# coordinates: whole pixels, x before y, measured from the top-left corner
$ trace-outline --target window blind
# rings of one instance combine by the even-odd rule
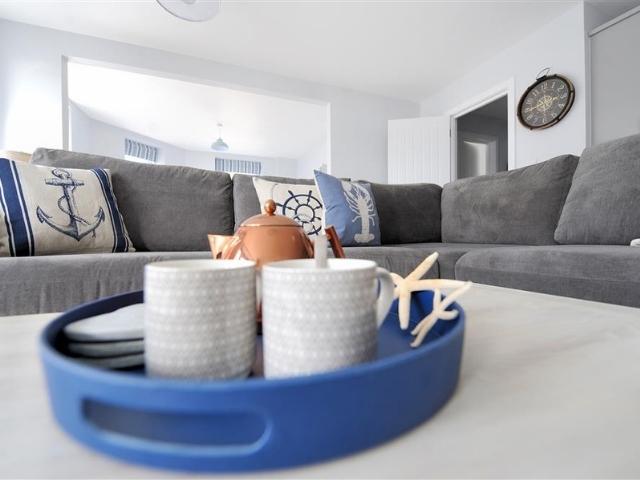
[[[138,159],[145,160],[150,162],[157,163],[158,159],[158,153],[159,151],[157,147],[152,146],[127,138],[125,141],[125,156],[133,157]]]
[[[241,160],[220,158],[216,157],[215,160],[215,170],[230,173],[240,173],[254,175],[261,175],[261,162],[257,161]]]

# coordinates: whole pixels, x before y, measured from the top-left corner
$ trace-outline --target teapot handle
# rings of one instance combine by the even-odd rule
[[[225,235],[209,234],[208,237],[211,252],[214,259],[219,259],[224,258],[224,254],[225,250],[230,243],[233,239],[233,236],[229,235]]]
[[[335,258],[346,258],[344,250],[342,246],[338,235],[333,225],[329,225],[324,229],[330,244]]]

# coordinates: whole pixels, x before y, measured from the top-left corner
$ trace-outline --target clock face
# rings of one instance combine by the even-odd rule
[[[547,128],[557,123],[567,114],[573,103],[575,92],[574,88],[571,82],[564,77],[557,75],[546,76],[541,78],[526,91],[520,100],[518,107],[518,116],[522,124],[528,128],[533,129],[540,129]]]

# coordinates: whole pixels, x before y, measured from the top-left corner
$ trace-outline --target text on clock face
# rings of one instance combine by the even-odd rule
[[[569,90],[566,83],[556,78],[543,81],[531,90],[525,98],[522,113],[527,123],[532,126],[541,126],[554,120],[561,115],[565,108],[569,97]]]

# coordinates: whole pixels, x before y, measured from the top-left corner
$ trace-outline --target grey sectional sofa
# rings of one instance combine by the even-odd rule
[[[372,184],[378,208],[383,245],[379,247],[352,247],[345,249],[348,257],[375,260],[380,266],[404,275],[432,252],[440,252],[438,263],[429,275],[433,277],[453,278],[553,294],[640,307],[640,248],[627,246],[632,238],[640,237],[640,134],[585,150],[581,158],[565,155],[535,165],[495,175],[459,180],[441,187],[429,184],[401,185]],[[181,167],[144,165],[110,158],[58,150],[38,149],[31,160],[37,164],[64,167],[90,168],[98,166],[110,169],[117,200],[137,253],[65,255],[22,258],[0,258],[0,315],[61,311],[91,299],[142,288],[144,264],[161,259],[208,258],[206,233],[230,234],[246,218],[261,211],[251,177]],[[312,180],[295,180],[302,184]]]

